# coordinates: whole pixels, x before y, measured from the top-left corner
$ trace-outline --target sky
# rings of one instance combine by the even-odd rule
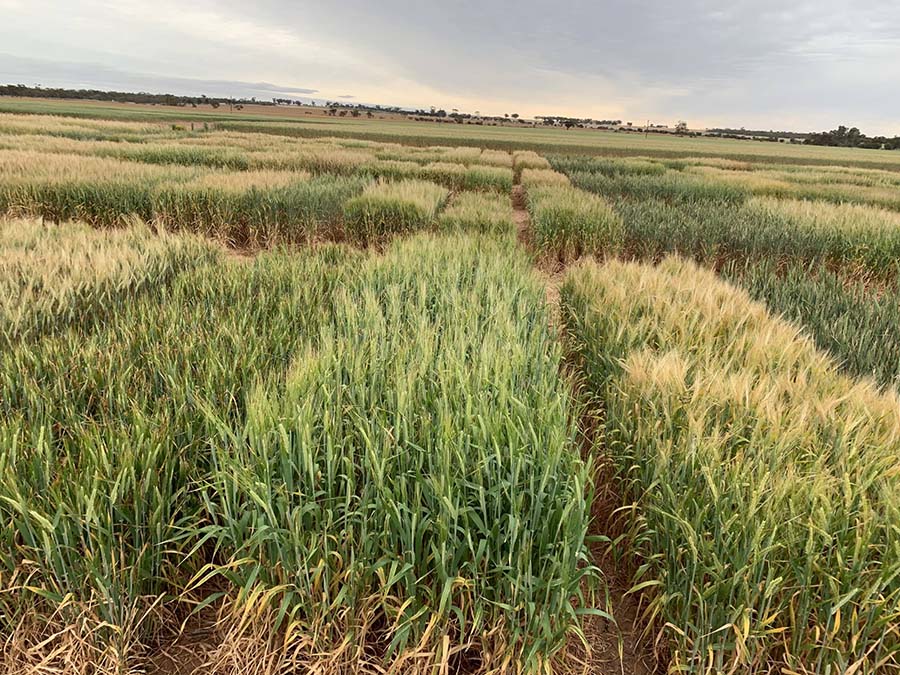
[[[327,2],[281,0],[0,0],[0,82],[197,95],[311,98],[427,108],[431,106],[485,114],[560,115],[671,124],[684,119],[694,128],[717,126],[806,131],[856,125],[868,134],[900,135],[900,2],[896,0],[730,0],[575,0],[498,2],[493,0],[334,0]]]

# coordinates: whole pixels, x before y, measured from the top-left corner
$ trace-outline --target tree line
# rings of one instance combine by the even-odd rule
[[[881,149],[896,150],[900,149],[900,136],[890,137],[880,136],[868,137],[855,127],[849,128],[841,124],[836,130],[810,134],[803,143],[810,145],[842,147],[855,147],[869,149]]]
[[[0,85],[0,96],[27,97],[57,99],[74,99],[147,104],[156,104],[186,107],[186,106],[197,107],[201,105],[209,105],[215,109],[222,105],[239,106],[248,104],[267,105],[275,105],[272,101],[258,100],[254,97],[248,98],[209,97],[205,95],[197,96],[182,96],[170,94],[158,94],[143,92],[125,92],[82,89],[49,88],[19,84]]]

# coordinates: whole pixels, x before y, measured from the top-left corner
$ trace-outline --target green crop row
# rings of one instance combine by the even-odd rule
[[[600,255],[618,252],[622,243],[623,231],[623,221],[606,200],[596,195],[565,184],[539,184],[528,188],[527,203],[531,218],[533,246],[540,256],[552,258],[562,262],[569,261],[584,255]]]
[[[584,550],[590,500],[588,473],[575,444],[575,413],[540,285],[524,255],[493,239],[418,236],[371,257],[332,247],[258,256],[255,261],[203,264],[125,301],[102,323],[70,328],[0,351],[0,633],[7,636],[0,663],[7,672],[40,661],[44,669],[117,672],[145,668],[148,651],[188,608],[221,607],[220,630],[206,638],[269,650],[270,659],[308,671],[334,663],[420,665],[425,670],[471,658],[489,670],[512,662],[537,671],[577,628],[583,582],[593,575]]]

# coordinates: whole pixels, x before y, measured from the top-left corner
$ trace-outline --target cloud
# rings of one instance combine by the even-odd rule
[[[562,0],[551,5],[537,0],[518,0],[514,6],[498,0],[451,0],[410,4],[407,0],[344,0],[338,5],[302,0],[196,0],[189,4],[168,0],[75,0],[63,4],[50,0],[1,0],[4,14],[0,42],[8,53],[63,64],[78,64],[84,78],[91,64],[165,81],[258,84],[256,91],[310,90],[332,101],[353,90],[355,98],[412,107],[438,106],[496,113],[555,114],[673,121],[680,118],[702,124],[820,129],[843,123],[866,125],[867,131],[900,133],[896,112],[900,99],[900,6],[893,0],[797,0],[787,6],[782,0],[683,0],[677,4],[658,0]]]
[[[0,53],[0,75],[8,82],[42,86],[110,90],[148,91],[156,93],[169,93],[179,95],[207,95],[229,97],[309,96],[318,93],[318,89],[276,84],[265,82],[250,82],[216,79],[199,79],[153,75],[144,73],[129,72],[97,63],[66,63],[26,58]]]

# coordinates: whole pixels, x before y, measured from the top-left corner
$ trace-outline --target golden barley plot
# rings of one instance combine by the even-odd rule
[[[580,265],[570,273],[562,289],[563,312],[575,354],[591,390],[604,407],[604,440],[619,471],[627,506],[628,538],[644,560],[633,582],[649,592],[648,615],[661,624],[675,645],[673,665],[695,672],[760,671],[786,667],[790,672],[886,672],[900,665],[900,552],[895,534],[900,513],[900,419],[897,396],[838,374],[836,365],[791,325],[771,316],[762,305],[693,264],[671,257],[656,267],[617,263]]]
[[[99,231],[81,223],[45,224],[33,219],[4,219],[0,220],[0,341],[5,342],[37,335],[76,321],[91,323],[97,315],[114,309],[121,297],[127,299],[146,286],[162,284],[185,269],[214,260],[216,255],[213,247],[194,237],[174,236],[153,231],[139,222],[123,230]]]

